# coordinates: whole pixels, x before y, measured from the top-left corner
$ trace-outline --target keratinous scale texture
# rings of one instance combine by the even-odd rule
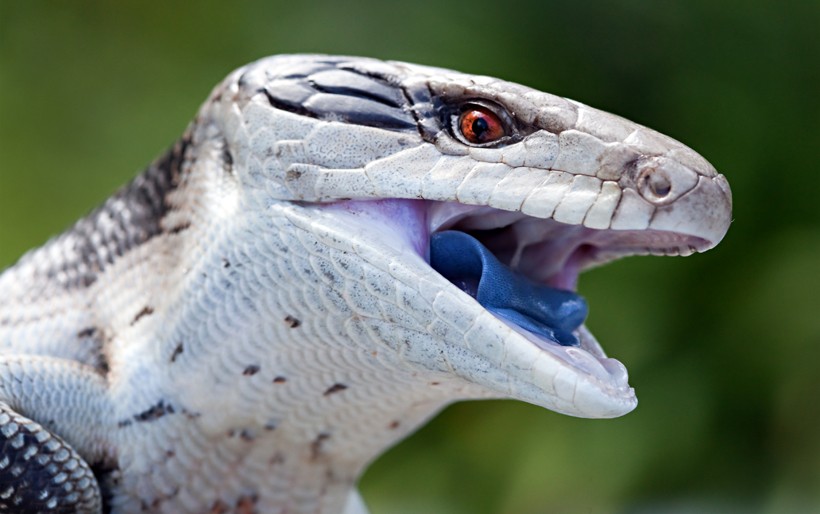
[[[582,270],[633,254],[686,255],[713,247],[724,235],[731,219],[731,195],[725,178],[690,148],[649,129],[578,103],[493,78],[410,64],[349,57],[300,55],[270,57],[236,70],[215,88],[179,142],[134,180],[66,232],[28,254],[0,276],[0,509],[52,512],[364,513],[354,485],[366,464],[451,402],[471,398],[514,398],[578,417],[612,417],[628,413],[637,403],[623,364],[605,354],[583,323],[588,308],[575,289]]]

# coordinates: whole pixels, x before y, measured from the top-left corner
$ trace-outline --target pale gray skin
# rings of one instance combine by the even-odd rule
[[[495,317],[427,265],[429,234],[453,227],[475,234],[508,265],[543,283],[573,290],[580,270],[632,253],[683,255],[712,248],[725,235],[732,214],[729,184],[703,158],[678,142],[633,123],[574,102],[496,79],[401,63],[347,57],[281,56],[260,60],[236,71],[216,88],[178,144],[119,193],[64,234],[28,254],[0,277],[0,506],[35,512],[113,512],[364,513],[354,485],[367,464],[450,402],[467,398],[511,397],[575,416],[610,417],[626,414],[637,405],[623,365],[607,357],[585,327],[578,329],[581,347],[561,347]],[[484,105],[498,115],[508,131],[504,139],[474,146],[460,132],[457,119],[464,103]],[[476,229],[496,229],[494,239]]]

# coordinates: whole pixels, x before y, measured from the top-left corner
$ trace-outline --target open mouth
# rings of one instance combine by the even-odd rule
[[[578,277],[582,271],[628,255],[687,255],[708,247],[707,240],[671,232],[598,230],[531,217],[520,213],[453,203],[435,203],[430,208],[428,219],[430,234],[430,263],[433,268],[508,324],[525,333],[541,348],[552,350],[556,346],[581,348],[600,360],[607,358],[600,347],[583,325],[587,312],[586,301],[576,293]]]
[[[519,378],[551,368],[550,388],[559,387],[563,379],[573,391],[565,392],[572,399],[583,393],[602,402],[580,410],[558,403],[550,404],[553,410],[592,417],[606,417],[623,414],[635,407],[634,391],[629,387],[627,370],[617,359],[608,358],[595,338],[583,324],[587,314],[587,302],[576,292],[579,273],[587,269],[628,255],[686,255],[709,248],[710,243],[705,239],[669,231],[645,230],[600,230],[528,216],[522,213],[450,202],[390,200],[340,202],[334,206],[356,216],[359,221],[378,222],[385,230],[377,230],[375,223],[359,224],[368,226],[368,235],[380,238],[397,238],[408,244],[437,274],[480,305],[463,312],[476,321],[484,310],[512,331],[503,337],[516,339],[510,347],[517,353]],[[537,360],[540,371],[521,372]],[[532,393],[533,403],[546,404],[537,393]],[[508,366],[503,355],[493,365]],[[590,384],[582,387],[578,380]]]
[[[586,302],[576,293],[532,281],[526,275],[516,272],[499,261],[493,253],[477,239],[465,232],[450,230],[432,234],[430,242],[430,265],[443,276],[479,302],[484,308],[515,326],[533,334],[545,341],[563,346],[580,346],[577,330],[586,318],[587,310]]]

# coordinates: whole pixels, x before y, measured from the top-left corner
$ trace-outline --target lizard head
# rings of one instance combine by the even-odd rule
[[[477,389],[464,388],[466,396],[512,397],[575,416],[612,417],[631,411],[637,402],[622,363],[607,357],[583,322],[587,307],[575,291],[579,273],[591,267],[634,254],[685,255],[713,248],[727,232],[731,217],[731,194],[727,181],[703,158],[679,142],[637,124],[572,101],[498,79],[396,62],[325,56],[281,56],[262,60],[235,71],[214,93],[199,119],[215,119],[248,200],[266,205],[275,202],[295,203],[318,213],[309,230],[324,230],[324,239],[338,242],[354,234],[347,251],[381,272],[382,291],[365,268],[360,273],[361,293],[345,293],[350,301],[389,302],[396,310],[366,317],[364,333],[399,352],[421,372],[453,374]]]

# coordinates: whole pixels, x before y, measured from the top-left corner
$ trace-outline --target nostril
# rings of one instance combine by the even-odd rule
[[[657,206],[667,206],[689,192],[698,185],[699,177],[697,172],[685,165],[673,159],[663,156],[647,156],[636,163],[632,176],[638,178],[634,183],[638,193],[647,201]]]
[[[668,178],[665,174],[658,172],[654,172],[648,178],[648,185],[652,193],[656,196],[662,198],[667,196],[671,191],[672,187]]]
[[[638,187],[642,196],[651,202],[655,203],[662,202],[668,199],[672,192],[672,183],[668,175],[663,171],[653,167],[644,170],[639,180]]]

